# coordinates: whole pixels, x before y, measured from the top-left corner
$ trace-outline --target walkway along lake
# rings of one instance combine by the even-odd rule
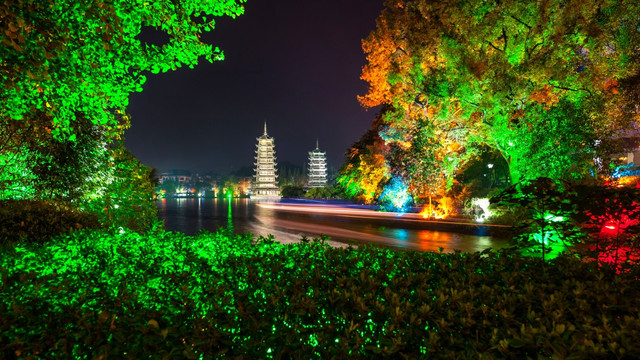
[[[157,201],[159,219],[164,220],[166,230],[177,231],[192,235],[203,229],[214,232],[221,227],[232,227],[236,233],[249,233],[259,236],[274,235],[277,242],[286,243],[299,241],[302,236],[318,237],[322,234],[330,237],[330,243],[337,246],[367,244],[400,249],[411,249],[423,251],[437,251],[441,248],[448,252],[457,249],[464,251],[479,251],[489,248],[498,249],[508,245],[508,240],[503,237],[487,235],[487,228],[466,224],[447,221],[431,223],[419,218],[416,214],[406,214],[401,216],[367,209],[345,203],[337,204],[310,201],[300,202],[283,201],[279,202],[258,202],[247,199],[163,199]]]

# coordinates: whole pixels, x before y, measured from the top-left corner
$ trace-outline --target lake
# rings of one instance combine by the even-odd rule
[[[329,236],[329,243],[335,246],[366,244],[399,249],[410,249],[424,251],[437,251],[441,248],[448,252],[458,249],[464,251],[479,251],[489,248],[497,249],[507,246],[507,239],[499,237],[484,235],[479,231],[469,233],[469,226],[462,226],[444,231],[423,228],[421,220],[414,214],[408,214],[403,218],[399,215],[377,212],[364,207],[344,202],[290,201],[265,202],[247,199],[163,199],[157,201],[158,217],[165,222],[165,230],[182,232],[189,235],[193,235],[202,230],[215,231],[222,227],[232,227],[236,233],[249,233],[259,236],[274,235],[277,242],[288,243],[299,241],[303,235],[311,238],[323,235]]]

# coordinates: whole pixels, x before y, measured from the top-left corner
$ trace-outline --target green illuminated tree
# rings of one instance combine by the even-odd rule
[[[108,150],[107,163],[101,167],[106,170],[101,176],[97,176],[93,183],[93,191],[78,201],[78,207],[90,213],[97,215],[100,222],[104,225],[112,227],[124,227],[141,232],[148,230],[153,226],[156,220],[157,209],[152,200],[155,192],[155,181],[152,168],[142,164],[129,152],[121,144]]]
[[[101,127],[93,124],[83,116],[77,119],[75,132],[76,138],[74,142],[66,138],[57,138],[45,127],[51,120],[41,113],[42,117],[30,123],[0,120],[4,126],[0,127],[0,138],[4,139],[0,159],[0,173],[2,173],[0,187],[0,199],[17,199],[26,198],[55,199],[67,201],[78,200],[94,190],[95,180],[107,170],[107,137]]]
[[[157,74],[185,66],[193,67],[201,57],[211,61],[224,59],[222,50],[202,42],[199,36],[215,27],[214,17],[223,16],[234,17],[243,13],[242,0],[128,1],[24,0],[0,3],[0,77],[2,85],[0,96],[0,199],[50,199],[69,202],[74,206],[96,214],[104,225],[129,227],[140,231],[150,228],[155,218],[155,206],[151,201],[153,194],[153,173],[119,145],[122,133],[130,124],[126,110],[129,94],[142,90],[147,73]],[[154,32],[167,40],[159,45],[142,41],[142,31]]]
[[[403,143],[414,148],[415,134],[423,127],[430,128],[430,142],[439,144],[458,159],[456,165],[442,164],[441,169],[449,177],[463,165],[478,145],[487,145],[499,151],[508,163],[512,182],[544,176],[577,179],[584,177],[593,158],[605,155],[603,149],[612,149],[604,144],[637,119],[640,31],[640,7],[636,2],[605,0],[532,2],[521,0],[495,2],[478,0],[462,2],[450,0],[440,1],[415,0],[411,1],[390,1],[378,20],[377,27],[362,44],[369,62],[362,71],[362,78],[370,83],[369,91],[359,99],[364,106],[386,105],[388,109],[383,117],[388,125],[385,141]]]
[[[200,40],[201,34],[214,28],[214,17],[227,15],[233,17],[242,14],[244,0],[132,1],[109,1],[46,0],[42,1],[13,1],[0,3],[0,77],[3,84],[0,94],[0,118],[29,123],[35,122],[42,117],[50,117],[51,123],[46,126],[58,138],[76,139],[77,118],[84,117],[96,124],[104,126],[109,135],[119,135],[129,119],[124,115],[130,93],[142,90],[146,72],[157,73],[176,69],[184,65],[194,67],[202,55],[209,61],[223,59],[222,51]],[[143,42],[139,36],[142,30],[147,28],[162,32],[168,39],[165,44],[156,45]]]

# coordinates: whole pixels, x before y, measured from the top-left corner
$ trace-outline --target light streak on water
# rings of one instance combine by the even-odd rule
[[[455,228],[468,229],[469,223],[461,220],[426,220],[416,213],[387,213],[349,205],[317,204],[257,203],[248,199],[235,199],[230,202],[222,199],[166,199],[158,202],[159,218],[164,220],[167,230],[194,234],[203,229],[214,231],[221,227],[230,226],[238,233],[251,233],[257,236],[274,235],[276,241],[283,243],[298,242],[303,235],[312,238],[325,235],[330,237],[329,245],[336,246],[370,244],[378,246],[425,251],[437,251],[441,248],[448,252],[457,249],[464,251],[479,251],[490,247],[496,249],[508,245],[506,240],[494,237],[457,233]],[[436,231],[429,225],[438,224],[453,227],[454,230]]]

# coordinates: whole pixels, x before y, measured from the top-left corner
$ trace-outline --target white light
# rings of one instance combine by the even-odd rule
[[[486,166],[490,169],[493,168],[494,165],[491,163],[490,163]]]
[[[477,199],[474,199],[472,203],[476,206],[480,207],[483,213],[478,215],[475,220],[480,223],[483,222],[493,215],[492,213],[493,212],[488,209],[490,205],[490,203],[489,199],[485,198],[481,198]]]

